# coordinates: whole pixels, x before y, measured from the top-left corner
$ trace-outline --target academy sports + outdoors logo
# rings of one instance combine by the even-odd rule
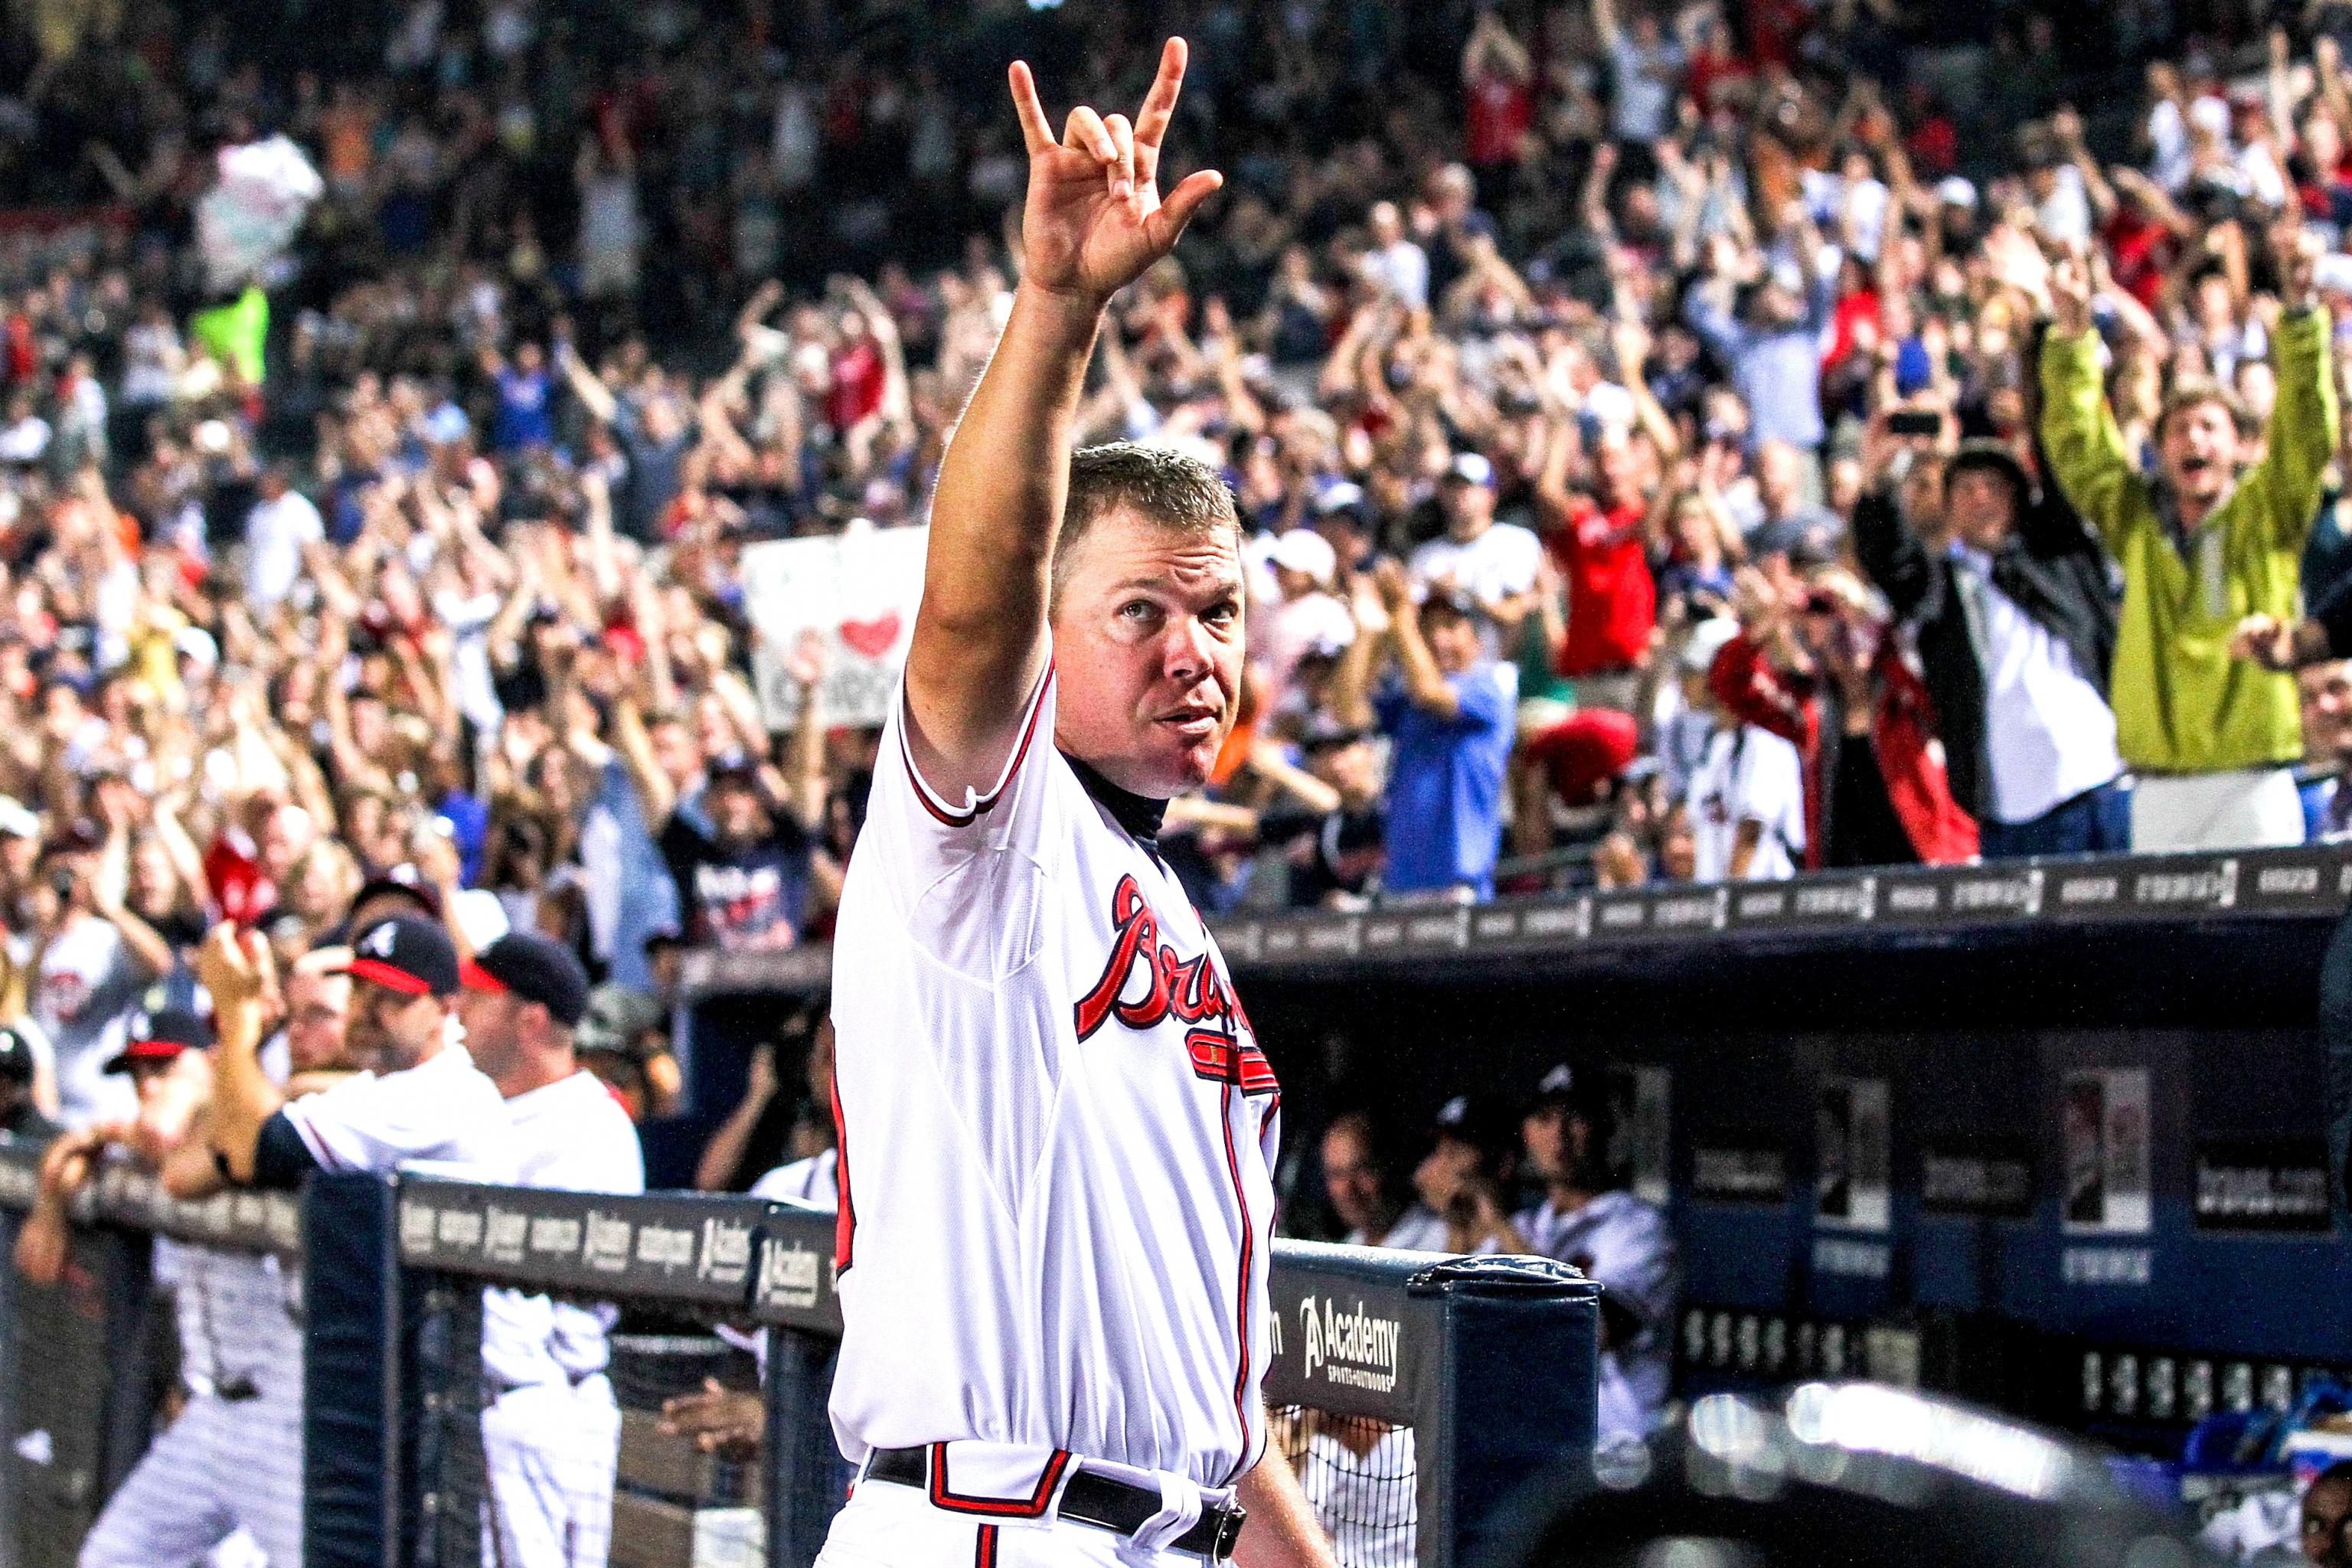
[[[1384,1394],[1393,1391],[1398,1379],[1402,1328],[1400,1321],[1367,1312],[1360,1301],[1344,1311],[1329,1298],[1309,1296],[1300,1300],[1298,1310],[1302,1332],[1302,1364],[1307,1380],[1320,1375],[1326,1383]]]

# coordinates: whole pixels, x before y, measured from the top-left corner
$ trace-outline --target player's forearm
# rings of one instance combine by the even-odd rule
[[[1336,1558],[1289,1464],[1271,1443],[1260,1461],[1237,1485],[1237,1499],[1249,1514],[1233,1559],[1237,1568],[1334,1568]]]
[[[1008,741],[1044,661],[1051,551],[1066,497],[1068,462],[1079,397],[1101,316],[1100,303],[1024,285],[1017,293],[1008,325],[945,454],[934,503],[922,601],[910,647],[908,677],[918,759],[939,769],[940,784],[981,784]]]
[[[227,1173],[238,1182],[251,1182],[262,1127],[282,1104],[281,1093],[269,1080],[259,1061],[260,1025],[257,1009],[248,1005],[225,1010],[216,1020],[218,1038],[214,1093],[210,1110],[211,1145],[226,1163]]]

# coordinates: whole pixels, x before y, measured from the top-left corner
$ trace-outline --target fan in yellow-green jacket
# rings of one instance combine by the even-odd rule
[[[2136,772],[2132,847],[2141,852],[2301,843],[2304,824],[2291,768],[2304,750],[2293,679],[2231,657],[2231,637],[2244,616],[2295,616],[2300,589],[2300,558],[2335,443],[2338,416],[2330,363],[2330,324],[2312,289],[2315,243],[2300,234],[2278,247],[2287,306],[2271,336],[2276,394],[2265,454],[2241,473],[2254,447],[2235,398],[2213,382],[2176,384],[2158,423],[2160,478],[2153,483],[2140,474],[2106,405],[2087,289],[2078,267],[2062,263],[2053,279],[2053,323],[2042,353],[2042,438],[2054,480],[2120,565],[2126,584],[2111,692],[2122,755]]]

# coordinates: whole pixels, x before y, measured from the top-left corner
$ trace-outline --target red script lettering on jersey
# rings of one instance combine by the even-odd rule
[[[1158,919],[1131,874],[1120,877],[1112,896],[1113,946],[1103,974],[1075,1007],[1077,1037],[1084,1041],[1113,1017],[1131,1028],[1149,1029],[1172,1016],[1188,1025],[1215,1019],[1231,1030],[1250,1028],[1245,1016],[1206,951],[1187,960],[1160,940]],[[1139,965],[1144,972],[1147,988],[1134,1000],[1121,1000]]]

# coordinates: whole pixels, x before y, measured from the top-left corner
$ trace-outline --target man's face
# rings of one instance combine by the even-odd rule
[[[354,979],[347,1039],[355,1061],[380,1072],[396,1071],[419,1064],[437,1046],[443,1036],[446,1013],[443,1002],[428,995],[409,995],[367,979]]]
[[[1455,539],[1464,540],[1477,536],[1491,522],[1494,511],[1494,494],[1488,487],[1449,477],[1440,488],[1441,500],[1447,520],[1449,531]]]
[[[1144,796],[1166,799],[1204,783],[1237,714],[1244,647],[1243,576],[1232,529],[1194,535],[1151,524],[1122,506],[1097,520],[1078,541],[1066,570],[1053,626],[1058,687],[1056,739],[1062,749],[1098,770],[1114,784]]]
[[[175,1055],[171,1058],[131,1062],[127,1070],[138,1103],[143,1110],[155,1101],[178,1064],[179,1057]]]
[[[2306,1492],[2301,1508],[2300,1545],[2304,1558],[2316,1568],[2346,1568],[2352,1563],[2352,1552],[2347,1552],[2344,1531],[2348,1518],[2352,1520],[2352,1481],[2336,1480],[2315,1482]]]
[[[709,793],[708,803],[711,820],[720,840],[732,843],[748,842],[762,836],[767,825],[765,809],[756,790],[744,779],[730,777],[715,784]]]
[[[1377,796],[1380,788],[1376,755],[1368,740],[1359,738],[1340,744],[1319,747],[1308,756],[1308,769],[1313,775],[1339,791],[1346,804],[1359,804]]]
[[[2337,661],[2305,668],[2296,675],[2305,754],[2315,761],[2342,763],[2352,760],[2352,662]]]
[[[1326,1134],[1322,1146],[1322,1162],[1327,1196],[1339,1220],[1351,1230],[1370,1232],[1381,1220],[1382,1197],[1380,1173],[1364,1141],[1350,1129],[1341,1128]]]
[[[1970,466],[1950,479],[1947,489],[1947,512],[1959,539],[1973,549],[1990,553],[2000,548],[2009,539],[2014,521],[2015,494],[2008,479],[1993,468]]]
[[[1423,609],[1421,626],[1433,658],[1442,673],[1449,677],[1462,675],[1475,667],[1482,651],[1475,620],[1448,604],[1434,603]]]
[[[2209,505],[2218,504],[2235,478],[2242,444],[2228,408],[2219,402],[2206,402],[2177,409],[2163,426],[2160,447],[2161,462],[2166,480],[2180,497]]]
[[[1414,1185],[1420,1196],[1430,1208],[1442,1211],[1454,1201],[1478,1173],[1478,1153],[1472,1144],[1452,1136],[1441,1136],[1414,1173]]]
[[[516,1025],[517,1002],[511,994],[467,988],[459,992],[456,1006],[466,1035],[466,1043],[478,1068],[495,1080],[501,1079],[514,1065],[520,1045]]]
[[[341,1066],[345,1059],[346,1034],[352,1005],[352,982],[347,975],[297,973],[289,976],[286,989],[288,1014],[286,1034],[290,1065],[295,1071],[312,1071]]]

